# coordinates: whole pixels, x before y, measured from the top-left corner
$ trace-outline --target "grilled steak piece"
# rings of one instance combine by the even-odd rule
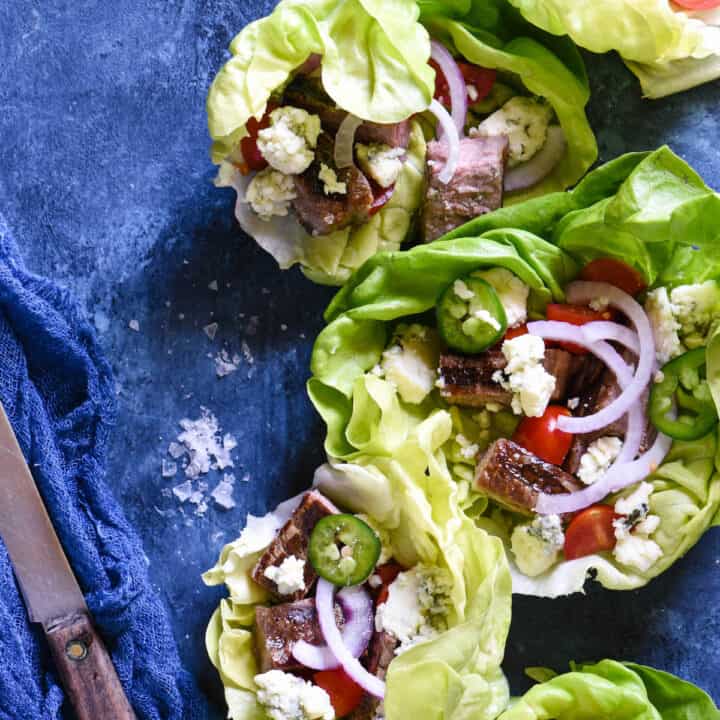
[[[315,160],[303,174],[294,177],[294,183],[297,196],[292,202],[293,207],[300,222],[311,235],[324,235],[367,220],[374,198],[371,186],[364,174],[355,165],[338,170],[334,163],[333,153],[334,141],[328,134],[324,133],[319,136]],[[333,193],[326,195],[325,186],[319,176],[323,164],[336,171],[338,181],[346,184],[347,190],[346,194]]]
[[[501,350],[492,348],[477,356],[466,356],[443,354],[440,359],[440,376],[444,384],[441,390],[441,396],[450,404],[473,406],[483,406],[490,401],[507,406],[511,405],[512,393],[503,389],[493,378],[493,374],[507,366],[507,362]],[[570,380],[573,363],[573,356],[564,350],[552,348],[546,350],[543,364],[546,370],[556,378],[556,385],[550,401],[557,401],[563,398]]]
[[[598,412],[608,405],[618,397],[621,391],[611,370],[605,369],[600,378],[595,384],[587,387],[584,392],[579,395],[580,403],[573,413],[576,416],[583,417]],[[625,416],[606,427],[592,433],[574,435],[570,449],[562,466],[569,472],[577,474],[582,456],[587,450],[591,443],[601,437],[612,436],[624,439],[627,428],[627,417]],[[657,434],[656,430],[648,418],[646,422],[646,428],[640,448],[641,453],[647,451],[654,441]],[[650,389],[646,389],[641,396],[640,401],[644,409],[647,404]],[[623,353],[624,358],[627,362],[633,356]]]
[[[309,598],[304,600],[269,607],[257,606],[255,610],[255,639],[258,658],[261,672],[276,669],[285,671],[306,669],[292,657],[292,647],[300,639],[315,645],[322,645],[325,641],[319,625],[314,599]],[[338,604],[335,608],[336,619],[340,628],[344,623],[344,616]]]
[[[284,92],[283,99],[284,104],[301,108],[312,114],[319,115],[323,129],[333,136],[348,113],[338,107],[325,91],[319,79],[305,76],[298,76],[291,83]],[[395,147],[407,148],[410,134],[410,121],[406,120],[395,124],[382,124],[365,122],[358,128],[355,138],[357,142],[366,143],[382,143]]]
[[[567,384],[565,396],[568,398],[573,398],[577,397],[581,400],[583,395],[587,393],[588,389],[595,386],[599,381],[605,369],[604,363],[592,354],[578,355],[573,354],[569,380]]]
[[[273,541],[260,558],[252,571],[252,579],[258,584],[265,588],[276,598],[300,600],[309,594],[317,578],[316,574],[308,558],[308,546],[311,532],[321,518],[338,512],[337,508],[319,492],[312,490],[307,493],[286,524],[282,527]],[[293,555],[305,561],[304,571],[305,589],[288,596],[279,595],[277,585],[263,574],[267,567],[280,565],[285,559]]]
[[[424,241],[430,242],[472,219],[501,207],[503,196],[503,178],[508,149],[508,140],[506,136],[463,138],[460,143],[460,155],[454,176],[446,185],[437,178],[447,161],[448,149],[447,143],[435,141],[429,143],[427,150],[427,184],[422,223]]]
[[[370,643],[366,668],[371,673],[384,681],[389,666],[394,657],[394,652],[398,644],[397,640],[391,634],[384,632],[375,632]],[[348,720],[374,720],[381,700],[365,692],[359,706],[348,716]]]
[[[508,439],[499,439],[492,444],[481,458],[476,470],[475,485],[476,489],[485,493],[497,502],[514,511],[525,514],[531,514],[540,492],[555,494],[572,492],[581,488],[573,476],[556,466],[542,460],[519,445]]]

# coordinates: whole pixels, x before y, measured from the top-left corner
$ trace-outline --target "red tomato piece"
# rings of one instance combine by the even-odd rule
[[[564,554],[567,561],[593,554],[597,552],[611,550],[615,547],[616,539],[613,524],[616,515],[612,507],[604,504],[597,504],[585,509],[573,518],[567,528],[565,534]]]
[[[444,74],[435,60],[431,58],[429,61],[430,66],[435,70],[435,87],[434,98],[446,107],[450,107],[450,97],[449,86]]]
[[[527,324],[523,324],[516,327],[510,328],[507,330],[503,339],[505,341],[510,340],[528,333]]]
[[[603,321],[612,320],[614,316],[612,310],[608,309],[601,311],[595,311],[590,308],[585,306],[564,304],[556,304],[552,303],[547,305],[546,314],[548,320],[564,322],[579,326],[594,321]],[[553,343],[572,353],[580,355],[589,353],[582,347],[572,343],[562,342],[557,343]]]
[[[572,415],[566,407],[557,405],[550,405],[541,417],[525,417],[518,426],[513,436],[512,440],[545,461],[560,466],[563,462],[571,446],[573,435],[557,429],[557,421],[559,417]]]
[[[395,189],[395,184],[387,188],[383,188],[371,179],[369,179],[373,195],[373,201],[369,210],[369,215],[372,216],[379,212],[391,198]]]
[[[246,125],[248,135],[241,139],[240,144],[245,166],[241,170],[245,175],[250,171],[259,171],[264,169],[269,165],[258,148],[257,141],[259,131],[270,126],[270,114],[277,106],[269,102],[265,114],[260,121],[253,117],[249,119]]]
[[[720,7],[720,0],[673,0],[674,3],[684,9],[693,10],[702,10]]]
[[[348,676],[342,668],[322,671],[313,674],[313,682],[327,692],[337,717],[341,718],[351,713],[360,703],[364,694],[364,690]]]
[[[374,574],[379,575],[383,583],[378,590],[376,598],[376,606],[382,605],[387,601],[389,594],[389,587],[394,581],[403,568],[397,563],[391,562],[377,567]]]
[[[488,96],[492,89],[496,80],[496,70],[484,68],[473,64],[462,62],[457,62],[467,86],[473,86],[477,92],[477,97],[471,97],[468,94],[468,99],[471,104],[481,101]]]
[[[599,258],[592,261],[584,267],[580,274],[582,280],[597,282],[604,282],[615,286],[631,295],[636,295],[647,287],[644,277],[639,271],[620,260],[612,258]],[[720,0],[716,4],[720,5]]]

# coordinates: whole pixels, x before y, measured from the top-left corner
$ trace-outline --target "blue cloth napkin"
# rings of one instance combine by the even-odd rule
[[[104,483],[107,440],[113,426],[115,387],[110,368],[99,348],[94,332],[68,294],[47,280],[27,272],[4,221],[0,215],[0,396],[98,627],[107,644],[121,680],[139,718],[191,720],[207,717],[205,706],[189,674],[181,666],[165,609],[150,583],[142,544]],[[0,719],[45,720],[62,717],[64,698],[40,631],[29,624],[5,547],[0,545]]]

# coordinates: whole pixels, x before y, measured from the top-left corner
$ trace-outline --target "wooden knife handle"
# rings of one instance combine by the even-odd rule
[[[82,613],[58,621],[45,630],[55,663],[65,690],[79,720],[135,720],[135,715],[122,687],[111,659],[88,614]]]

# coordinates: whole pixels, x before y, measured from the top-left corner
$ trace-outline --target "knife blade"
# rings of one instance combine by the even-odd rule
[[[83,595],[47,512],[42,499],[4,409],[0,403],[0,535],[7,549],[31,622],[42,624],[57,668],[69,699],[80,719],[113,718],[133,720],[135,716],[123,690],[109,655],[91,620]]]

